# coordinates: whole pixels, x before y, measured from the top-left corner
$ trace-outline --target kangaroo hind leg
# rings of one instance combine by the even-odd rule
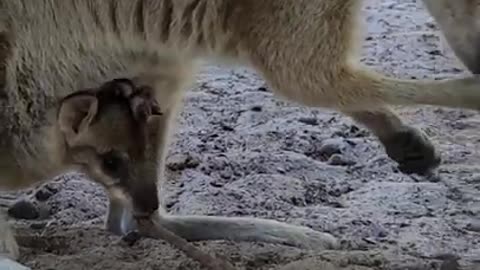
[[[423,175],[429,173],[440,165],[441,161],[440,155],[436,150],[433,144],[423,132],[416,128],[405,124],[397,114],[387,107],[383,107],[372,111],[365,111],[345,112],[345,114],[350,116],[354,120],[367,128],[377,137],[384,147],[388,156],[399,164],[399,170],[406,174],[415,173]]]

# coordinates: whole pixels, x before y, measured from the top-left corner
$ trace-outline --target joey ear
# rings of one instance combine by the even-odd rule
[[[60,102],[59,110],[57,115],[57,119],[60,131],[63,133],[68,143],[71,143],[81,131],[88,127],[97,113],[98,107],[98,101],[96,97],[90,94],[77,92],[66,97]]]

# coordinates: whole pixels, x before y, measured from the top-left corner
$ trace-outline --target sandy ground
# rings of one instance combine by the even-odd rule
[[[274,97],[262,80],[249,69],[207,66],[199,76],[198,82],[186,98],[186,106],[168,157],[167,181],[163,193],[164,203],[172,213],[262,217],[306,226],[331,233],[341,239],[344,250],[317,253],[288,247],[263,244],[217,242],[197,243],[202,249],[226,257],[240,269],[278,269],[290,263],[286,269],[321,269],[318,263],[330,262],[351,269],[439,269],[443,258],[458,256],[460,266],[469,270],[480,263],[480,157],[479,145],[480,120],[479,113],[439,108],[398,108],[406,121],[425,130],[441,150],[443,162],[435,181],[401,174],[372,135],[346,117],[332,111],[304,108]],[[35,269],[103,269],[199,269],[197,264],[162,241],[143,240],[131,247],[101,229],[107,201],[101,188],[85,180],[81,175],[71,174],[59,178],[35,193],[31,192],[10,199],[25,199],[35,203],[37,207],[28,220],[13,220],[20,234],[38,234],[39,238],[23,247],[21,262]],[[465,71],[454,58],[450,49],[441,43],[437,27],[418,0],[367,0],[365,8],[368,29],[364,44],[363,62],[390,75],[403,78],[443,78],[461,75]],[[317,149],[326,143],[338,148],[337,158],[345,160],[339,165]]]

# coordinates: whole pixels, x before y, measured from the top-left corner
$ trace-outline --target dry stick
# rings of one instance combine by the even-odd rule
[[[199,262],[203,266],[209,269],[214,270],[236,270],[229,262],[221,260],[210,255],[202,251],[182,238],[156,223],[151,220],[140,219],[137,220],[139,227],[139,231],[141,235],[157,239],[165,240],[166,241],[173,246],[181,250],[189,257]]]

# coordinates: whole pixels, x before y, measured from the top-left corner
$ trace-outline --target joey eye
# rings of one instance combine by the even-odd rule
[[[124,161],[120,154],[114,151],[110,151],[101,155],[102,165],[103,169],[108,173],[113,176],[117,176],[116,177],[120,176],[122,168],[123,170],[124,168]]]

